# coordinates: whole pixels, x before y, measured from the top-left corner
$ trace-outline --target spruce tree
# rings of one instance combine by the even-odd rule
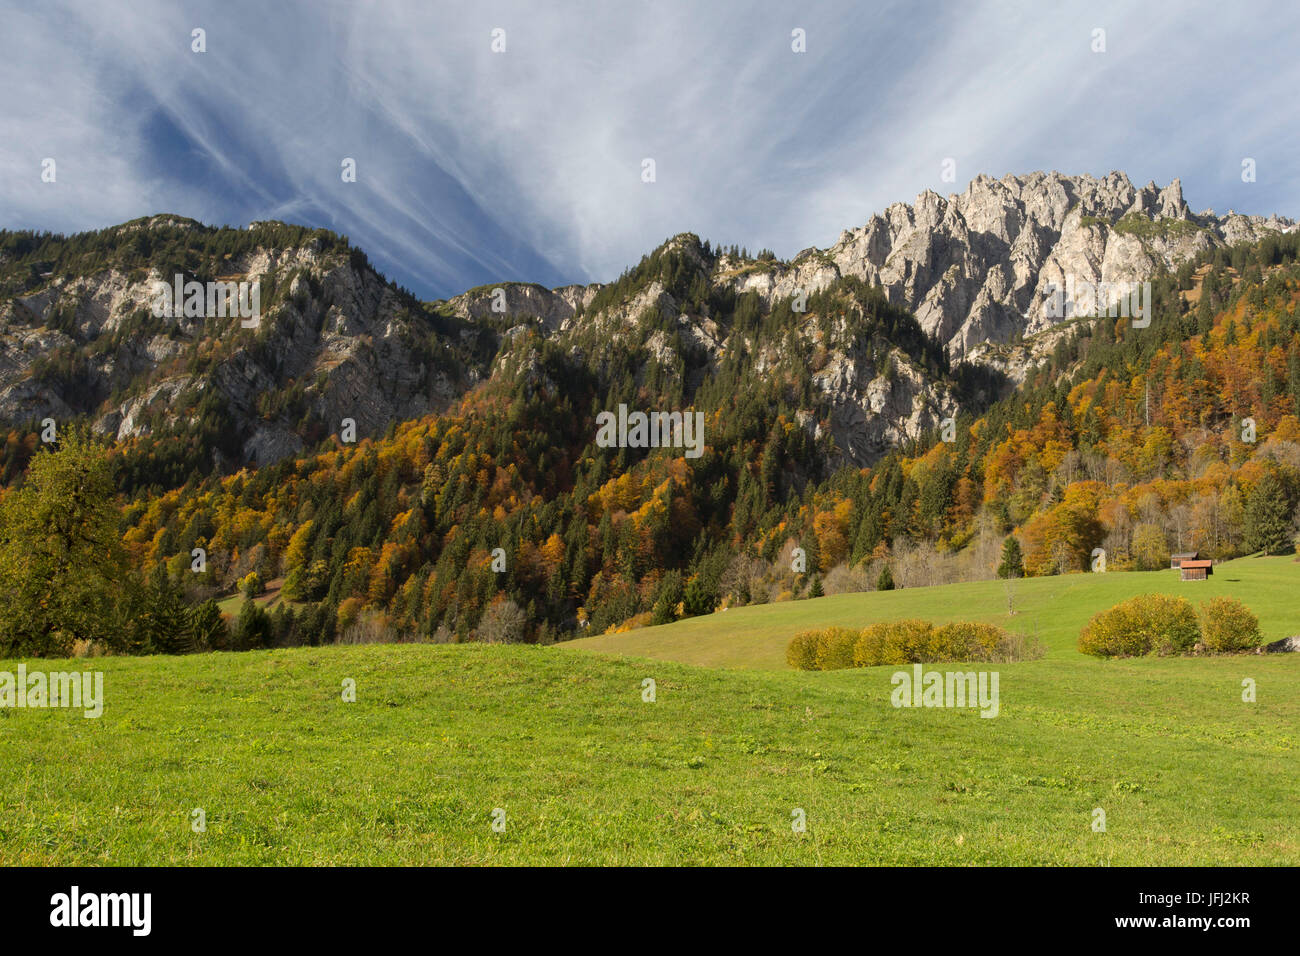
[[[215,600],[210,599],[190,609],[190,628],[196,650],[225,649],[229,638],[229,631]]]
[[[1274,471],[1268,471],[1258,480],[1247,498],[1244,519],[1244,538],[1247,551],[1262,551],[1267,554],[1280,553],[1289,544],[1292,527],[1290,501],[1283,483]]]
[[[1002,578],[1018,578],[1024,576],[1023,554],[1019,541],[1014,535],[1010,535],[1004,540],[1001,561],[997,569],[997,577]]]

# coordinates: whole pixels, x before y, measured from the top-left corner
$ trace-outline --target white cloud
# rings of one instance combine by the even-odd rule
[[[1295,60],[1288,43],[1298,16],[1285,5],[1258,6],[1249,18],[1220,5],[966,5],[885,4],[702,4],[676,0],[649,5],[500,3],[256,4],[153,5],[130,2],[43,8],[37,15],[4,6],[0,69],[7,99],[0,120],[0,209],[5,225],[87,229],[164,209],[216,222],[276,216],[335,224],[397,277],[447,292],[490,278],[608,279],[672,233],[683,231],[785,254],[834,241],[840,230],[925,188],[955,193],[976,173],[1127,170],[1135,180],[1182,178],[1190,203],[1296,215]],[[1261,178],[1249,192],[1235,181],[1239,156],[1261,154]],[[60,161],[57,188],[39,182],[39,159],[50,154]],[[191,54],[188,36],[195,25],[207,29],[208,53]],[[357,158],[359,183],[340,182],[339,161]],[[957,159],[958,183],[939,182],[939,162]],[[1107,29],[1107,54],[1088,50],[1094,26]],[[790,29],[807,29],[808,53],[790,51]],[[490,52],[492,28],[507,29],[507,53]],[[642,158],[656,159],[658,182],[640,182]]]

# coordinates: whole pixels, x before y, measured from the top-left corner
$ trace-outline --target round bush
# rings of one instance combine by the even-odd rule
[[[859,633],[851,629],[832,627],[819,632],[815,654],[815,666],[821,670],[831,670],[847,668],[854,666],[854,645]]]
[[[887,640],[888,645],[897,649],[902,658],[901,663],[913,663],[924,662],[934,628],[933,623],[914,619],[890,622]]]
[[[994,625],[985,623],[960,621],[947,623],[935,629],[930,637],[927,649],[927,662],[976,660],[983,661],[992,659],[1007,638],[1006,632]]]
[[[886,663],[902,663],[902,661],[885,661],[885,637],[888,631],[888,624],[879,623],[868,626],[861,631],[854,645],[853,660],[854,666],[861,667],[875,666]]]
[[[793,668],[801,670],[816,670],[816,653],[818,632],[812,631],[797,633],[787,646],[786,657],[787,663]]]
[[[856,666],[895,665],[920,662],[933,626],[929,622],[913,620],[891,622],[881,622],[865,628],[860,634],[854,648],[854,662]]]
[[[1201,604],[1204,643],[1210,652],[1225,653],[1241,651],[1257,647],[1262,640],[1257,617],[1240,601],[1229,597],[1217,597]]]
[[[936,629],[930,622],[918,620],[876,623],[863,630],[854,646],[853,661],[855,666],[874,666],[886,664],[930,663],[948,661],[977,660],[983,661],[992,660],[999,654],[1011,654],[1006,632],[991,624],[972,622],[952,622]]]
[[[1200,628],[1195,610],[1186,599],[1160,594],[1147,594],[1132,598],[1094,616],[1080,634],[1078,645],[1079,651],[1093,656],[1106,657],[1142,656],[1153,652],[1182,654],[1191,651],[1200,638]]]

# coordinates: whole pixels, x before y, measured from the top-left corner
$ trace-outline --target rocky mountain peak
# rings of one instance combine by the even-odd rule
[[[1048,285],[1070,278],[1077,282],[1119,282],[1147,280],[1159,267],[1172,268],[1208,249],[1283,231],[1294,223],[1284,218],[1192,216],[1177,178],[1161,189],[1153,182],[1137,189],[1124,172],[1113,171],[1101,178],[1050,171],[994,178],[983,174],[971,179],[963,192],[945,197],[928,188],[912,204],[894,203],[861,226],[843,232],[833,246],[733,278],[739,290],[754,289],[769,297],[789,296],[797,289],[819,289],[841,276],[855,276],[883,288],[891,301],[914,312],[925,330],[945,342],[956,357],[967,356],[983,343],[999,343],[1049,327],[1055,320],[1045,310]]]

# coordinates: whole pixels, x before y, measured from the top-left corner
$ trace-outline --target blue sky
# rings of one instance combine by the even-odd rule
[[[825,246],[893,201],[911,201],[922,189],[958,193],[975,174],[1126,172],[1137,185],[1180,178],[1191,208],[1300,217],[1300,67],[1296,54],[1300,6],[1293,3],[1018,3],[708,2],[403,2],[43,3],[39,7],[0,0],[0,227],[77,231],[166,211],[221,225],[276,218],[345,232],[389,276],[429,299],[500,279],[558,284],[611,279],[669,236],[682,231],[787,256],[811,245]],[[357,160],[357,183],[343,183],[339,167],[345,156]],[[57,182],[41,182],[41,162],[56,159]],[[1256,159],[1257,181],[1241,182],[1244,157]],[[956,160],[957,182],[941,182],[941,163]],[[191,51],[193,29],[206,30],[206,53]],[[642,183],[643,159],[655,159],[656,182]],[[805,30],[807,53],[790,49],[795,28]],[[1091,51],[1095,29],[1105,29],[1106,52]],[[505,30],[505,53],[490,49],[496,28]]]

